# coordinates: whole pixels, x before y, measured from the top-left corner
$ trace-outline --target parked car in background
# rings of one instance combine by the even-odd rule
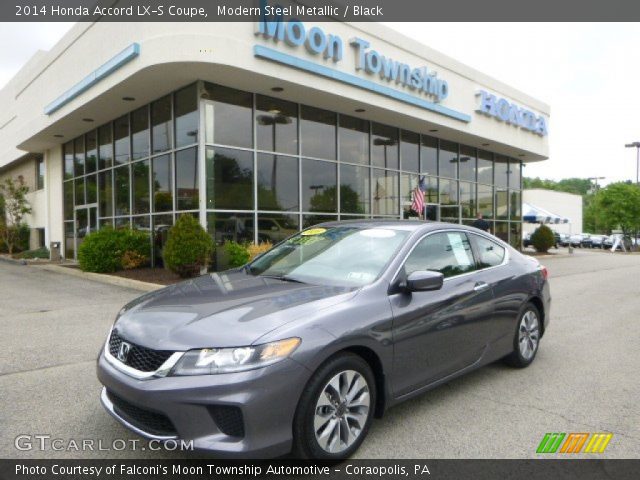
[[[569,241],[570,245],[573,247],[582,247],[583,236],[580,234],[574,234],[570,236]]]
[[[570,236],[569,234],[561,233],[559,234],[560,238],[558,242],[559,246],[566,247],[568,247],[570,242]]]
[[[603,235],[591,235],[591,248],[600,248],[600,249],[604,248],[604,241],[606,237]]]
[[[591,248],[592,245],[591,234],[587,233],[583,233],[581,234],[582,238],[580,247],[584,248]]]

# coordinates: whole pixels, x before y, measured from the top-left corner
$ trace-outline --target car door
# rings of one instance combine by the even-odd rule
[[[494,300],[494,312],[491,319],[487,324],[488,343],[492,345],[499,345],[504,342],[509,346],[513,339],[515,325],[520,309],[528,296],[529,286],[524,278],[514,278],[514,272],[509,266],[508,250],[503,246],[486,236],[470,233],[469,236],[479,268],[477,275],[478,279],[489,284],[493,292]]]
[[[393,386],[396,396],[400,396],[458,371],[472,364],[482,357],[488,334],[483,330],[491,318],[493,310],[493,296],[490,286],[476,278],[476,262],[466,233],[462,231],[445,231],[428,234],[417,242],[398,273],[398,282],[416,270],[430,270],[442,272],[446,276],[441,290],[408,293],[402,290],[389,294],[393,315],[393,335],[394,347]]]

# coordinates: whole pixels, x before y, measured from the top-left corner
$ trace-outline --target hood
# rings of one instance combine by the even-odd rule
[[[242,270],[210,274],[176,284],[140,297],[123,308],[123,312],[113,328],[128,341],[157,350],[186,350],[196,348],[227,347],[249,345],[268,332],[285,324],[316,313],[321,310],[342,302],[355,295],[357,288],[303,284],[249,275]]]

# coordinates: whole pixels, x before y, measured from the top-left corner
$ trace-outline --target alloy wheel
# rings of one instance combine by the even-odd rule
[[[314,419],[314,433],[319,446],[328,453],[339,453],[349,448],[360,436],[366,424],[369,415],[370,403],[370,396],[369,387],[364,376],[354,370],[345,370],[332,377],[322,390],[316,404]]]
[[[519,328],[519,334],[518,341],[520,353],[523,358],[528,361],[534,356],[539,342],[539,322],[537,314],[531,310],[527,310],[522,317]]]

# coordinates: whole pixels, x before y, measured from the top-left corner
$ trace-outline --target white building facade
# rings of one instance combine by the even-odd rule
[[[529,96],[383,26],[372,23],[306,23],[285,21],[248,23],[78,23],[50,52],[38,52],[0,93],[0,176],[36,175],[30,199],[35,211],[28,220],[40,243],[62,242],[62,255],[73,260],[84,235],[105,226],[130,226],[150,231],[154,246],[161,246],[164,233],[179,214],[194,214],[217,241],[278,241],[293,232],[318,222],[341,219],[409,217],[412,191],[424,176],[428,219],[470,223],[480,211],[500,237],[518,246],[521,238],[521,165],[548,158],[549,106]]]

